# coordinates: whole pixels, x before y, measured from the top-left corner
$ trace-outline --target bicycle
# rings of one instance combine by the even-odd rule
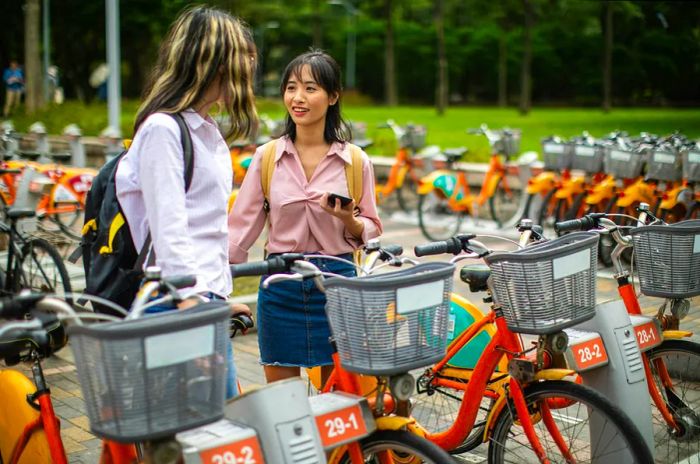
[[[700,370],[700,344],[687,339],[692,333],[680,329],[680,320],[686,316],[690,308],[689,298],[700,294],[700,258],[693,251],[694,237],[700,233],[700,221],[694,220],[664,226],[649,211],[648,205],[643,204],[639,210],[638,226],[630,231],[630,235],[623,235],[618,224],[608,218],[616,215],[590,214],[579,219],[556,224],[562,231],[585,230],[598,230],[611,236],[616,244],[612,256],[619,293],[630,316],[636,319],[634,325],[646,373],[654,420],[657,463],[677,462],[700,453],[700,381],[693,375]],[[636,292],[630,280],[631,273],[624,267],[621,258],[623,250],[633,248],[641,284],[641,292],[646,295],[665,298],[664,303],[659,308],[654,322],[640,317],[642,313]],[[652,219],[652,225],[647,225],[647,219]]]
[[[504,462],[507,445],[516,441],[516,435],[535,448],[538,459],[546,459],[547,453],[562,453],[570,459],[574,453],[579,456],[580,449],[570,449],[560,434],[571,427],[555,428],[554,418],[574,414],[573,421],[578,424],[590,408],[606,419],[606,437],[612,435],[620,438],[622,444],[616,451],[632,450],[636,462],[644,463],[651,462],[651,456],[642,437],[625,414],[599,394],[588,388],[562,379],[574,373],[570,370],[541,368],[538,363],[525,357],[523,348],[515,333],[510,331],[500,308],[495,308],[469,331],[471,336],[487,324],[496,325],[497,329],[478,362],[470,381],[466,384],[438,377],[431,369],[417,384],[424,386],[437,386],[444,382],[452,388],[461,388],[465,398],[460,409],[460,418],[444,432],[431,433],[423,429],[406,412],[411,410],[406,393],[412,391],[404,376],[392,379],[378,379],[378,388],[368,395],[381,414],[403,409],[407,417],[383,417],[379,420],[386,424],[405,428],[418,435],[422,435],[443,449],[452,450],[461,445],[473,429],[482,398],[497,398],[489,391],[488,384],[496,374],[504,383],[502,400],[496,403],[488,417],[489,455],[491,462]],[[333,278],[325,282],[329,290],[329,317],[335,340],[346,339],[351,315],[360,311],[372,315],[371,320],[355,321],[349,325],[361,331],[363,327],[371,327],[373,336],[369,338],[361,354],[371,349],[374,353],[383,351],[373,343],[382,341],[375,335],[385,327],[395,336],[394,343],[406,341],[404,337],[397,337],[401,326],[437,329],[438,322],[429,323],[420,316],[402,314],[398,298],[390,293],[382,298],[372,295],[382,287],[382,279],[395,283],[408,274],[404,271],[354,279]],[[356,376],[347,371],[374,373],[362,355],[358,355],[358,349],[344,351],[338,344],[338,369],[328,381],[342,390],[362,392]],[[285,267],[299,273],[292,278],[320,278],[320,274],[305,263],[298,261]],[[519,366],[518,372],[523,374],[513,377],[496,371],[504,356]],[[542,426],[542,421],[532,417],[528,410],[542,415],[549,428],[538,436],[534,426]],[[583,439],[590,439],[593,452],[603,451],[594,447],[603,445],[585,432]],[[413,268],[428,272],[443,263],[429,263]],[[419,346],[431,340],[434,332],[427,330],[423,339],[413,340]],[[364,296],[356,297],[351,293],[342,293],[342,289],[355,286]],[[337,321],[332,315],[336,304],[343,308]],[[545,451],[544,446],[551,430],[554,443]],[[388,390],[399,399],[398,403],[387,398],[387,385],[392,385]],[[518,433],[521,423],[527,432],[527,439]],[[423,287],[421,295],[431,295],[430,291]],[[459,243],[456,253],[463,251],[462,242]],[[333,291],[336,286],[341,289],[334,298]],[[387,343],[390,348],[396,347],[389,338]],[[464,244],[468,250],[470,238]],[[579,428],[570,438],[581,432]],[[396,371],[388,371],[386,377]],[[397,279],[390,278],[397,273]]]

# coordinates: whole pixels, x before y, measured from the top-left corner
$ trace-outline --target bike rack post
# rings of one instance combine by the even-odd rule
[[[63,133],[68,139],[71,156],[71,163],[73,167],[86,167],[86,158],[85,149],[81,139],[82,135],[82,132],[76,124],[70,124],[64,128]]]

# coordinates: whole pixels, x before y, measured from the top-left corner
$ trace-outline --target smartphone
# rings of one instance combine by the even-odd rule
[[[340,202],[342,208],[346,206],[352,202],[352,199],[347,197],[342,196],[334,193],[329,193],[328,198],[328,206],[334,208],[336,203],[335,201],[337,198]]]

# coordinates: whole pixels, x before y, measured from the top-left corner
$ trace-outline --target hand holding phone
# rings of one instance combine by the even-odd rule
[[[336,199],[340,201],[341,207],[345,207],[351,203],[353,199],[333,193],[329,193],[328,196],[328,206],[332,208],[334,208],[336,203]]]

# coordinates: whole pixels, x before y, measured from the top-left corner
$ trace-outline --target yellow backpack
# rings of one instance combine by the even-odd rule
[[[348,192],[358,206],[362,198],[363,161],[362,158],[362,150],[354,144],[348,144],[350,148],[352,164],[345,164],[345,174],[348,187]],[[266,204],[269,204],[269,197],[270,185],[275,166],[275,157],[277,140],[274,140],[264,145],[264,149],[261,162],[261,178],[262,190],[265,198]]]

